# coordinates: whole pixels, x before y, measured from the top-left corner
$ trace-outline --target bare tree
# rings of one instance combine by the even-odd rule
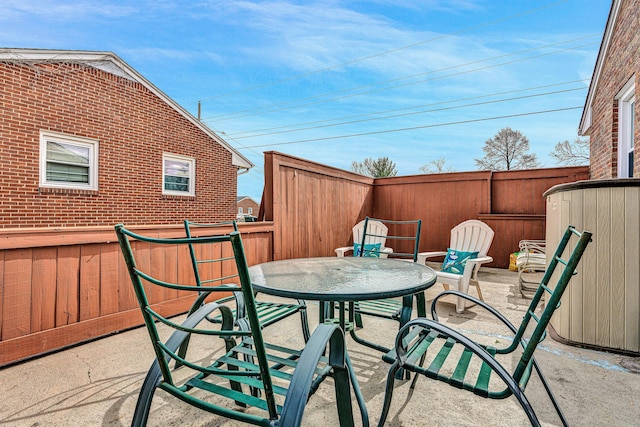
[[[382,157],[375,160],[372,158],[367,158],[362,162],[352,162],[351,169],[353,172],[376,178],[392,176],[396,176],[397,174],[396,164],[387,157]]]
[[[529,149],[529,141],[523,134],[508,127],[499,131],[497,135],[487,140],[483,149],[485,156],[481,159],[475,159],[476,164],[480,170],[505,170],[528,169],[541,167],[537,159],[535,154],[528,153]]]
[[[419,170],[426,174],[447,173],[456,171],[456,169],[450,166],[446,165],[446,160],[443,156],[435,160],[432,160],[426,164],[420,167]]]
[[[567,140],[557,143],[554,148],[554,151],[550,153],[550,156],[554,158],[557,164],[569,166],[575,166],[589,164],[590,160],[590,146],[589,139],[581,139],[580,137],[577,137],[572,143]]]

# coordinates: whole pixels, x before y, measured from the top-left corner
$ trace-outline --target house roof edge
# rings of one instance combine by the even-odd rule
[[[592,111],[592,104],[596,89],[599,82],[602,69],[613,33],[613,29],[617,20],[618,14],[622,0],[613,0],[607,21],[601,45],[599,50],[584,106],[578,130],[579,135],[588,135],[591,127]]]
[[[36,49],[24,48],[0,48],[0,61],[24,62],[41,62],[50,61],[54,62],[73,61],[84,63],[93,63],[109,61],[118,67],[120,73],[114,72],[122,77],[136,81],[144,86],[192,123],[221,145],[232,154],[232,164],[241,169],[249,169],[253,167],[253,163],[235,149],[226,141],[152,83],[113,52],[107,51],[63,50]],[[113,74],[113,70],[105,70]]]

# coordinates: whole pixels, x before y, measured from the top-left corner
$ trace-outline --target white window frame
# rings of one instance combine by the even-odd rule
[[[243,207],[238,207],[238,214],[243,214]]]
[[[248,214],[251,215],[253,214],[253,209],[252,207],[248,207]]]
[[[39,171],[39,187],[70,189],[98,190],[98,167],[99,141],[95,139],[71,135],[55,132],[40,130]],[[88,183],[81,183],[49,180],[47,177],[47,142],[56,142],[62,144],[75,146],[89,149]]]
[[[183,196],[195,196],[195,180],[196,174],[195,170],[196,166],[196,162],[195,158],[184,156],[168,153],[163,153],[162,168],[162,194],[166,195]],[[165,179],[167,175],[165,173],[166,168],[165,165],[168,160],[189,163],[189,172],[188,176],[189,182],[187,191],[169,190],[165,189]]]
[[[634,152],[635,110],[635,75],[623,87],[616,97],[618,101],[618,178],[628,178],[630,173],[633,175],[633,164],[629,165],[629,153]],[[638,153],[634,153],[635,158]]]

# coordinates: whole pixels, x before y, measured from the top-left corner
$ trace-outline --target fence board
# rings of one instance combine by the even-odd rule
[[[27,359],[34,356],[43,354],[92,339],[122,331],[141,325],[143,320],[139,309],[102,316],[85,321],[62,326],[17,338],[0,341],[0,366]],[[183,298],[164,302],[153,308],[162,314],[169,315],[186,312],[191,303],[191,299]]]
[[[37,249],[23,248],[22,242],[30,232],[26,230],[5,235],[0,250],[0,332],[0,366],[143,324],[118,244],[114,242],[113,233],[96,229],[97,237],[87,233],[85,228],[76,230],[69,228],[64,239],[58,230],[32,230],[26,241],[39,243]],[[134,242],[134,246],[141,246],[142,257],[141,264],[162,268],[160,275],[168,280],[196,284],[191,268],[188,248],[165,250],[152,249],[147,243]],[[249,265],[271,260],[273,244],[273,224],[239,224],[242,233]],[[167,290],[153,296],[155,309],[169,316],[185,312],[193,302],[193,294],[186,297],[174,290]],[[184,236],[184,227],[180,226],[140,227],[142,234],[170,237]]]
[[[31,300],[31,274],[32,250],[28,249],[22,249],[5,254],[3,290],[3,305],[2,340],[6,340],[21,336],[28,335],[31,331],[31,312],[30,308]]]
[[[56,297],[56,290],[57,248],[37,248],[33,250],[32,255],[31,314],[31,333],[47,330],[55,327]]]
[[[66,246],[58,248],[58,254],[56,275],[57,279],[56,302],[56,327],[78,322],[79,318],[79,278],[80,246]]]
[[[100,274],[101,250],[100,245],[94,245],[81,246],[79,295],[80,311],[80,321],[86,320],[100,316]]]
[[[100,281],[100,315],[104,316],[118,312],[118,292],[120,285],[120,271],[123,269],[119,267],[119,263],[124,263],[117,243],[101,244],[101,258]]]

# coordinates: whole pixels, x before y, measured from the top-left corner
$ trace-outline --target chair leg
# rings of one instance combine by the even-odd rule
[[[414,373],[414,378],[410,386],[410,389],[414,389],[416,383],[419,376],[418,372]],[[426,352],[424,352],[421,357],[419,366],[422,367],[426,358]]]
[[[456,312],[460,314],[464,312],[466,300],[460,297],[457,297],[456,308]]]
[[[355,306],[354,317],[354,327],[361,328],[363,327],[362,315],[357,311],[358,307],[358,303],[356,302],[355,301],[354,308]]]
[[[417,312],[418,317],[426,317],[426,300],[425,293],[423,292],[419,292],[421,293],[415,294],[416,298],[416,302]]]
[[[479,283],[477,280],[473,280],[473,278],[470,282],[471,285],[475,286],[480,300],[483,301],[485,301],[484,300]]]
[[[555,398],[555,396],[552,391],[538,365],[536,360],[534,358],[533,365],[546,391],[548,396],[552,402],[557,414],[559,417],[564,427],[568,427],[568,423],[564,414]]]
[[[379,422],[378,423],[378,427],[382,427],[386,420],[390,407],[394,387],[396,372],[399,370],[400,366],[398,359],[391,366],[387,376],[387,379],[383,406]]]
[[[309,342],[310,336],[309,325],[307,311],[306,312],[306,307],[300,309],[301,322],[302,332],[305,343]]]
[[[132,427],[145,426],[147,423],[148,418],[153,397],[156,389],[160,382],[162,376],[158,362],[154,361],[146,376],[140,391],[136,405],[134,414],[131,425]]]
[[[464,298],[458,297],[457,296],[456,308],[456,312],[459,313],[463,313],[465,309],[466,304],[466,300]],[[466,282],[464,281],[466,280],[461,280],[457,288],[458,291],[465,294],[468,294],[470,281]]]

